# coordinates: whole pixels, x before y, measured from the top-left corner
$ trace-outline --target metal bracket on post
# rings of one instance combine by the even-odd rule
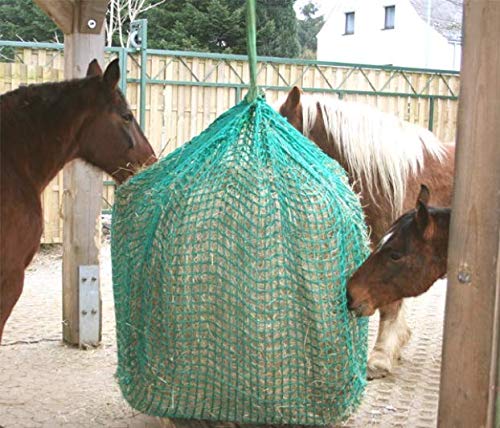
[[[147,72],[147,19],[142,19],[131,22],[130,27],[129,46],[141,52],[141,59],[140,88],[140,107],[139,122],[143,131],[145,130],[146,108],[146,94]]]
[[[140,19],[138,20],[132,21],[130,25],[129,44],[130,47],[137,50],[141,50],[143,46],[143,42],[146,41],[147,31],[145,35],[145,30],[147,30],[147,19]]]
[[[99,345],[101,333],[100,328],[101,310],[99,282],[99,265],[79,265],[79,347],[94,346]]]

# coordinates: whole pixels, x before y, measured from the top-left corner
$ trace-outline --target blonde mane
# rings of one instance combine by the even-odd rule
[[[395,216],[402,213],[408,177],[419,174],[424,166],[424,154],[427,152],[442,162],[444,155],[444,146],[431,132],[420,126],[412,124],[393,115],[382,112],[366,104],[347,102],[325,97],[318,97],[302,94],[301,99],[303,118],[303,134],[308,136],[317,119],[318,111],[321,112],[326,131],[333,141],[337,149],[345,160],[353,180],[366,187],[361,190],[369,193],[375,202],[374,193],[380,191],[389,198]]]

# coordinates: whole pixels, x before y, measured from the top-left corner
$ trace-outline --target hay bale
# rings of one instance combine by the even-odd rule
[[[366,232],[358,197],[351,191],[342,168],[296,131],[261,99],[251,104],[244,101],[217,119],[206,131],[152,167],[133,178],[117,191],[113,217],[112,252],[119,357],[118,378],[124,396],[135,409],[157,416],[254,423],[301,424],[315,425],[333,423],[346,418],[357,404],[365,384],[367,320],[353,317],[346,308],[345,285],[349,276],[363,260],[368,250]]]

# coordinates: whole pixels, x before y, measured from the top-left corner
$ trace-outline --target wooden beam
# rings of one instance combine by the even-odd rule
[[[438,426],[460,428],[500,426],[500,410],[495,403],[499,395],[498,371],[500,318],[499,310],[500,278],[500,46],[500,2],[496,0],[465,0],[464,5],[464,37],[458,122],[458,141],[448,266],[448,287],[445,323]]]
[[[61,30],[65,34],[70,34],[73,28],[73,14],[74,0],[33,0],[56,24]]]
[[[102,173],[81,161],[77,160],[64,168],[64,218],[63,241],[63,337],[67,343],[81,345],[80,329],[79,272],[81,266],[94,266],[99,264],[100,230],[100,217],[102,206],[102,198],[103,180]],[[65,35],[64,57],[65,61],[65,78],[73,78],[84,77],[89,63],[95,57],[103,67],[104,59],[104,26],[102,26],[100,34],[83,34],[79,32],[78,24],[81,16],[81,4],[75,2],[72,33]],[[85,344],[96,345],[100,342],[101,310],[95,315],[99,324],[96,337],[86,340]]]
[[[100,34],[105,21],[105,17],[109,0],[33,0],[56,24],[64,34],[71,34],[74,28],[73,19],[75,18],[73,8],[78,6],[79,12],[76,24],[80,33],[96,34]]]
[[[105,21],[105,18],[108,5],[108,0],[80,0],[79,30],[81,33],[100,34]]]

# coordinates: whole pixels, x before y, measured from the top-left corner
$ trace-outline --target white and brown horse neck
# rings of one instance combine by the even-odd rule
[[[403,212],[411,209],[420,190],[420,184],[425,182],[432,190],[432,204],[436,206],[449,206],[451,202],[454,160],[454,146],[442,145],[434,135],[425,129],[401,120],[396,117],[376,110],[369,106],[332,100],[320,100],[306,95],[302,97],[302,125],[304,134],[313,141],[328,155],[338,161],[348,173],[351,184],[361,197],[367,222],[371,230],[372,243],[376,244],[397,217]]]
[[[452,145],[442,145],[445,149],[442,159],[436,159],[432,154],[426,153],[424,157],[424,168],[417,174],[408,176],[407,183],[407,189],[402,211],[408,211],[414,207],[414,203],[419,193],[421,184],[425,184],[432,190],[429,205],[437,207],[450,207],[452,200],[453,181],[455,156],[455,147]]]

